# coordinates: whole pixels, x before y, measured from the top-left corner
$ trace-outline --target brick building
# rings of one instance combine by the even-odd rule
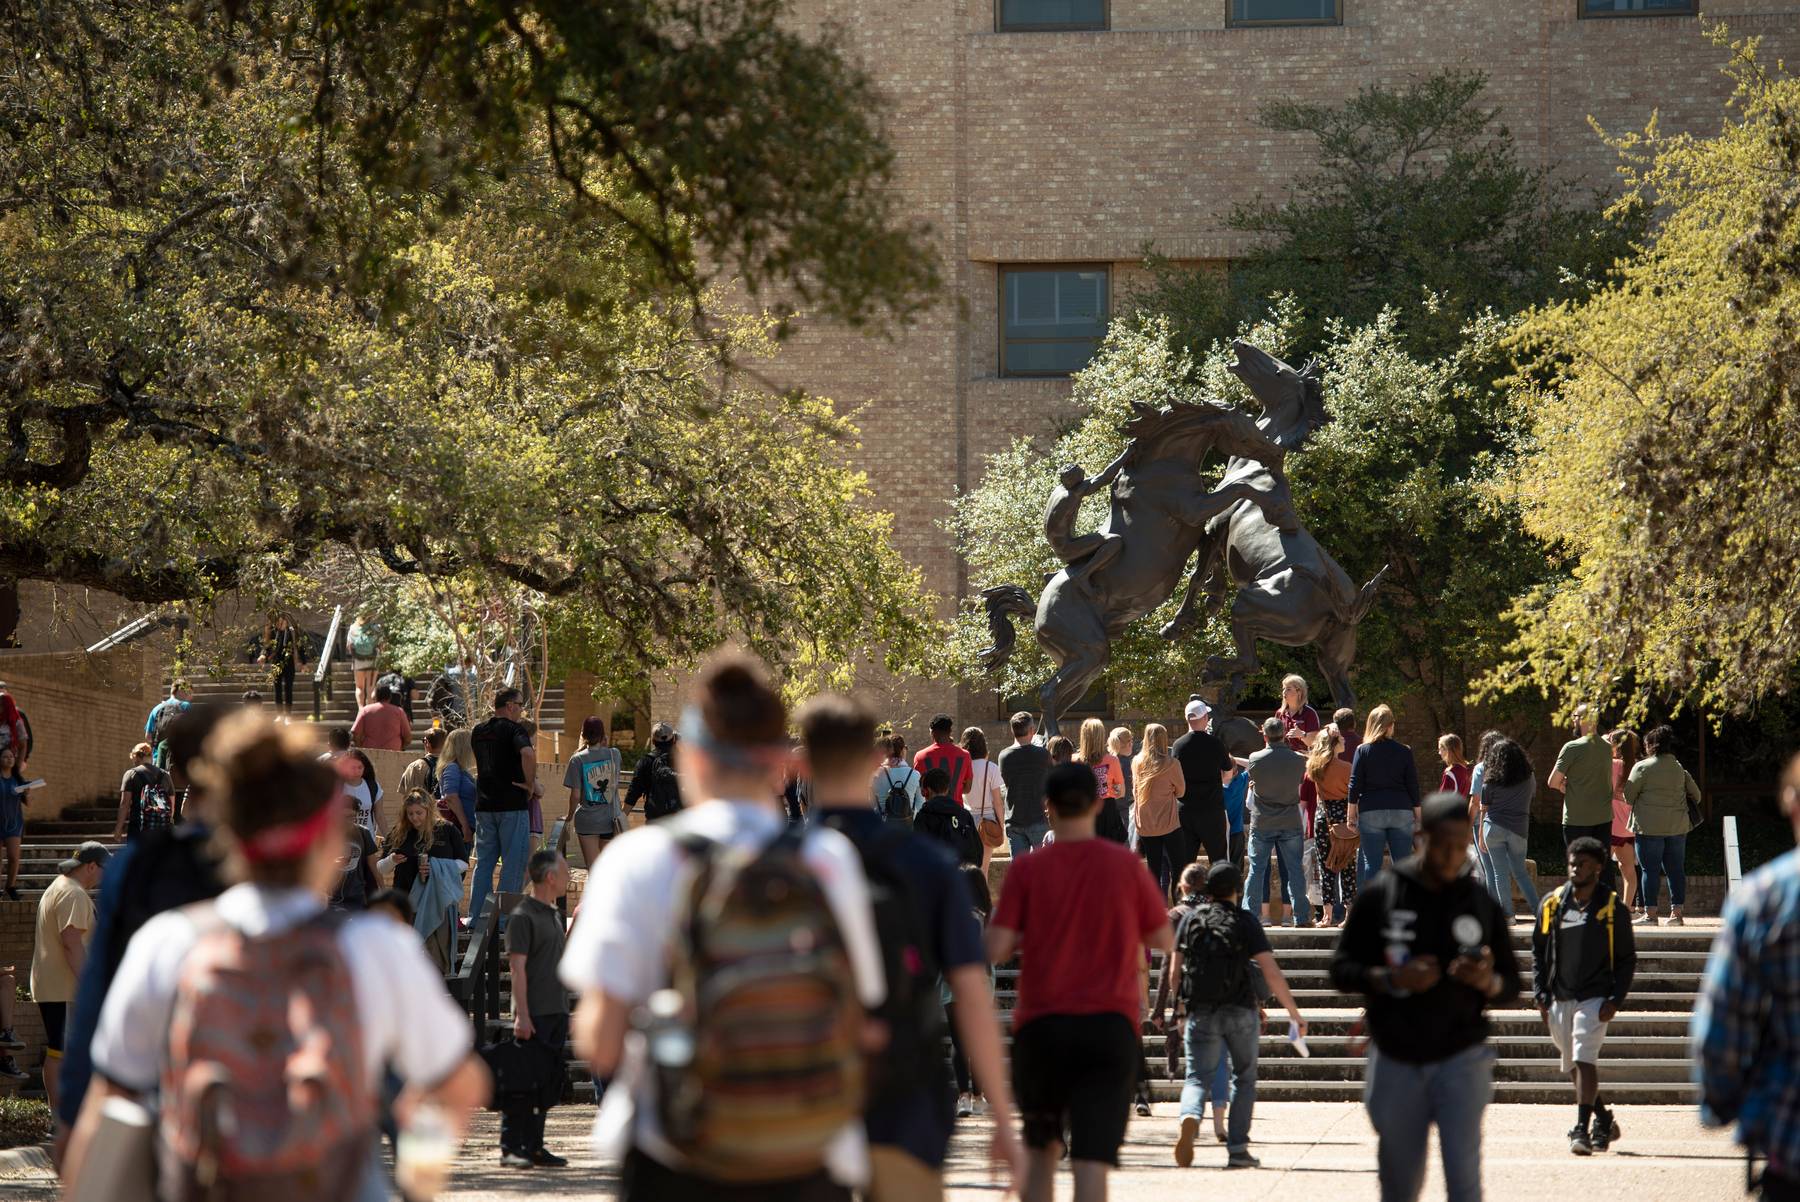
[[[796,0],[801,21],[837,24],[890,98],[900,180],[912,214],[931,223],[949,282],[948,303],[885,341],[823,326],[803,329],[780,355],[778,373],[861,412],[861,456],[881,505],[897,513],[897,543],[942,597],[964,596],[973,586],[939,525],[955,492],[978,485],[983,457],[1021,434],[1050,433],[1068,413],[1068,370],[1085,361],[1107,313],[1132,286],[1145,242],[1179,261],[1222,264],[1245,247],[1220,221],[1233,202],[1259,192],[1274,195],[1310,162],[1307,138],[1262,130],[1253,121],[1259,104],[1287,96],[1327,102],[1455,65],[1489,73],[1488,97],[1528,158],[1606,188],[1615,162],[1588,119],[1612,131],[1639,129],[1658,111],[1664,130],[1716,130],[1729,87],[1718,71],[1725,54],[1705,39],[1694,5],[1683,0],[1516,0],[1488,4],[1377,0],[917,0],[903,5],[852,5],[833,0]],[[1722,0],[1704,5],[1707,17],[1727,20],[1734,35],[1762,36],[1768,60],[1800,52],[1800,1]],[[998,717],[994,697],[927,683],[884,690],[889,715],[908,723],[941,707],[978,722]]]

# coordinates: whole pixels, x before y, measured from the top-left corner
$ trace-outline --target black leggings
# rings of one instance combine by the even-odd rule
[[[274,695],[274,703],[277,709],[283,713],[291,713],[293,706],[293,699],[296,670],[296,664],[290,659],[279,666],[273,679]]]
[[[1187,844],[1184,835],[1179,829],[1163,835],[1139,835],[1139,849],[1161,891],[1167,896],[1185,866],[1182,854]]]

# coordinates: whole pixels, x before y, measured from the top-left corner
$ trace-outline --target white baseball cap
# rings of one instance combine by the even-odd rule
[[[1205,718],[1212,711],[1204,700],[1196,699],[1189,702],[1185,709],[1185,719],[1191,721]]]

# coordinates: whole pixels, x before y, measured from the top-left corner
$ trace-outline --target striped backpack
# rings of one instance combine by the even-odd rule
[[[299,926],[264,938],[250,938],[224,921],[209,901],[188,908],[200,936],[182,963],[168,1035],[168,1064],[160,1089],[161,1195],[168,1202],[322,1202],[355,1197],[370,1161],[378,1108],[367,1077],[353,984],[336,939],[341,916],[328,911]]]
[[[790,829],[760,848],[737,849],[689,834],[677,842],[697,868],[678,915],[670,987],[679,995],[691,1053],[677,1062],[655,1055],[658,1112],[666,1139],[694,1171],[725,1183],[769,1183],[807,1176],[822,1168],[828,1146],[846,1124],[860,1120],[864,1099],[864,1060],[859,1039],[863,1015],[844,942],[821,884],[802,856],[803,832]]]

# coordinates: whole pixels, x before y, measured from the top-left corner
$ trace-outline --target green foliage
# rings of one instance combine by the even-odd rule
[[[915,311],[937,279],[918,232],[898,220],[873,92],[830,35],[812,41],[788,31],[773,0],[568,6],[498,0],[443,9],[388,2],[178,8],[77,2],[0,12],[0,188],[0,376],[6,392],[8,454],[0,462],[0,574],[100,587],[143,602],[204,598],[226,588],[282,596],[334,551],[445,587],[524,592],[555,624],[647,669],[734,636],[837,664],[874,638],[907,655],[928,630],[929,610],[845,456],[856,434],[826,400],[763,390],[741,364],[773,354],[783,318],[732,314],[721,300],[730,285],[780,294],[849,323]]]
[[[1520,382],[1535,441],[1531,451],[1494,488],[1522,505],[1527,528],[1567,558],[1568,576],[1520,598],[1511,615],[1519,633],[1508,662],[1485,682],[1492,693],[1535,688],[1564,702],[1620,700],[1637,717],[1653,694],[1696,703],[1712,714],[1745,712],[1765,698],[1790,692],[1800,654],[1800,588],[1792,567],[1800,557],[1800,526],[1791,518],[1799,503],[1800,341],[1800,297],[1800,81],[1764,66],[1751,40],[1730,43],[1728,73],[1737,86],[1724,127],[1714,137],[1666,136],[1656,126],[1612,139],[1629,173],[1628,203],[1656,206],[1658,226],[1615,281],[1586,299],[1542,307],[1518,334],[1517,349],[1538,375]],[[1716,26],[1710,36],[1723,47],[1727,34]]]
[[[1479,71],[1450,69],[1394,89],[1370,86],[1338,105],[1286,100],[1264,106],[1258,120],[1266,130],[1310,137],[1317,166],[1277,199],[1260,196],[1232,208],[1225,225],[1255,238],[1249,253],[1232,262],[1229,274],[1187,271],[1153,258],[1154,283],[1136,300],[1147,311],[1169,313],[1186,345],[1205,346],[1265,311],[1270,296],[1293,295],[1305,316],[1295,341],[1308,352],[1322,343],[1329,320],[1365,327],[1389,306],[1399,308],[1406,350],[1425,359],[1457,355],[1464,327],[1488,310],[1508,315],[1545,300],[1574,296],[1626,249],[1639,222],[1634,210],[1621,206],[1609,221],[1600,200],[1558,180],[1552,170],[1522,163],[1512,133],[1481,100],[1488,78]]]
[[[52,1114],[46,1101],[15,1096],[0,1096],[0,1149],[36,1146],[49,1141],[52,1131]]]

